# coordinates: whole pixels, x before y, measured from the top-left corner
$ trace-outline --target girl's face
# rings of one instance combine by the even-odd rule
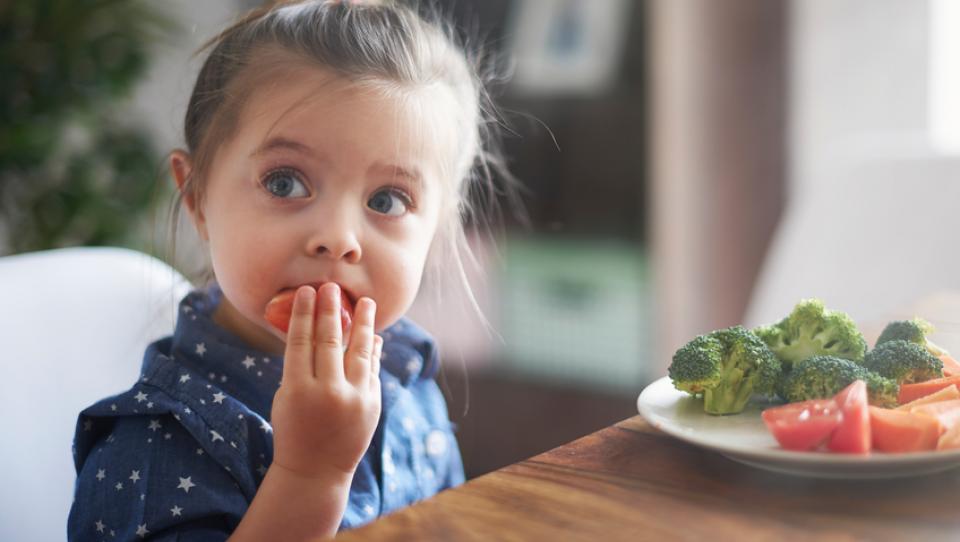
[[[456,139],[451,122],[442,122],[447,102],[433,94],[429,101],[415,95],[403,100],[371,88],[360,87],[312,66],[296,71],[279,83],[254,91],[241,112],[234,135],[220,145],[211,164],[200,208],[189,209],[200,234],[208,243],[213,268],[225,298],[213,319],[257,348],[275,354],[283,351],[283,336],[263,319],[265,306],[277,293],[305,284],[338,283],[354,304],[362,295],[377,301],[376,330],[382,330],[400,318],[414,300],[440,214],[442,157],[452,156]],[[181,152],[170,158],[178,183],[189,173],[189,158]]]

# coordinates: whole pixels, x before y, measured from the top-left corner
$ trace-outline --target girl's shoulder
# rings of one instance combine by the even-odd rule
[[[435,377],[439,364],[439,358],[437,346],[433,337],[424,329],[408,318],[402,318],[394,324],[381,332],[384,342],[381,363],[382,368],[398,380],[401,385],[410,386],[418,380],[429,380]]]
[[[147,348],[141,378],[126,391],[100,400],[79,412],[74,437],[74,462],[78,471],[95,450],[113,446],[124,451],[122,455],[139,455],[159,449],[165,450],[159,457],[204,454],[230,472],[244,490],[253,492],[263,473],[254,468],[258,464],[268,464],[272,455],[272,430],[266,420],[227,390],[222,389],[206,375],[202,375],[178,363],[165,349],[165,341],[161,340]]]

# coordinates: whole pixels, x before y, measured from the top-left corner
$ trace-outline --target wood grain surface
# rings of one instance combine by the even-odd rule
[[[632,540],[825,540],[834,541],[867,540],[915,541],[960,540],[960,469],[909,479],[854,481],[825,480],[782,475],[742,465],[716,453],[684,443],[658,431],[637,416],[553,450],[480,477],[355,530],[341,533],[336,540],[476,540],[535,541],[574,540],[605,541]]]

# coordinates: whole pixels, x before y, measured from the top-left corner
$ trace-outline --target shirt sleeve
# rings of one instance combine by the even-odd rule
[[[188,431],[170,414],[153,416],[131,416],[116,418],[98,437],[78,466],[74,500],[68,520],[68,539],[72,541],[161,541],[226,540],[238,524],[249,504],[228,469],[212,458]]]

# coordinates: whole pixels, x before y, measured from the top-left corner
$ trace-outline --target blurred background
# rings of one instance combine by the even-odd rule
[[[504,142],[511,168],[525,185],[529,225],[509,216],[493,237],[473,236],[481,266],[472,273],[478,299],[495,332],[488,331],[454,283],[428,287],[411,315],[436,335],[445,358],[441,380],[471,478],[561,444],[636,414],[635,399],[646,384],[664,375],[673,351],[696,334],[739,323],[752,325],[781,318],[800,297],[823,297],[829,306],[849,312],[869,335],[887,319],[920,311],[940,327],[944,347],[960,338],[960,322],[947,307],[957,286],[954,205],[960,195],[960,2],[948,0],[443,0],[435,2],[463,28],[478,27],[489,48],[514,60],[512,80],[494,89],[509,126]],[[164,1],[9,0],[0,6],[0,256],[82,244],[126,246],[156,255],[191,277],[203,262],[188,224],[180,224],[175,258],[169,253],[168,210],[174,194],[163,155],[182,144],[182,118],[200,62],[193,53],[229,21],[259,3],[253,0]],[[441,318],[435,296],[444,299]]]

